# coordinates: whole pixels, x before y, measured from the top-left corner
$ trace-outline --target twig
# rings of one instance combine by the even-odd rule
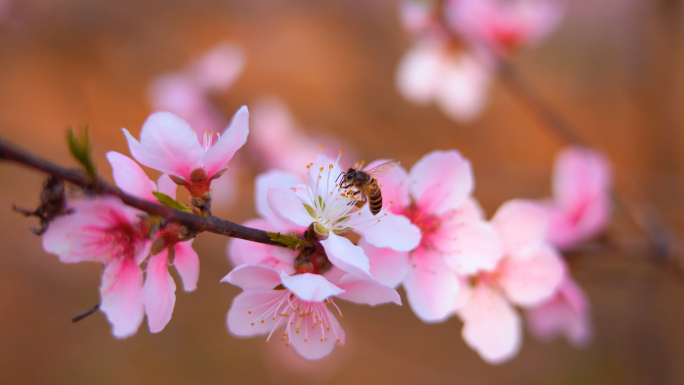
[[[100,195],[111,195],[119,197],[125,204],[146,212],[163,218],[170,222],[175,222],[189,227],[198,231],[205,231],[227,236],[265,244],[285,247],[282,244],[271,240],[271,238],[265,231],[244,226],[213,216],[206,217],[180,211],[146,200],[127,194],[117,187],[100,178],[91,182],[80,169],[70,169],[62,167],[13,144],[0,137],[0,160],[13,161],[57,177],[80,187],[91,190]]]

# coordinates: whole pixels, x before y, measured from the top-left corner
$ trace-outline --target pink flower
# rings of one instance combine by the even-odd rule
[[[552,298],[533,308],[528,310],[527,315],[529,329],[532,334],[541,339],[548,339],[560,334],[564,335],[567,340],[578,348],[586,347],[591,341],[592,335],[592,329],[590,313],[590,305],[585,294],[577,283],[566,273],[558,291]]]
[[[448,43],[432,40],[426,40],[417,43],[405,54],[399,65],[396,76],[396,86],[398,90],[406,99],[415,104],[422,105],[434,101],[446,115],[458,121],[470,121],[476,118],[484,109],[492,74],[484,57],[476,53],[451,48]]]
[[[124,338],[135,334],[143,319],[144,313],[142,278],[142,272],[139,266],[149,253],[151,244],[147,237],[148,229],[141,221],[139,216],[142,212],[124,205],[117,197],[77,199],[69,203],[69,215],[59,217],[53,221],[43,237],[43,248],[48,252],[55,254],[65,263],[74,263],[88,261],[104,263],[104,269],[100,291],[102,299],[99,309],[105,313],[113,328],[112,332],[116,338]]]
[[[414,165],[409,174],[402,168],[396,168],[389,175],[379,178],[384,198],[393,202],[389,209],[394,213],[406,215],[421,231],[421,243],[412,251],[401,250],[393,251],[360,243],[369,256],[372,275],[386,285],[395,285],[402,281],[411,308],[420,319],[426,322],[441,322],[454,312],[454,302],[458,298],[463,276],[493,269],[502,255],[502,245],[492,226],[482,219],[481,211],[471,196],[474,184],[470,163],[455,151],[436,151],[427,155]]]
[[[249,133],[248,122],[249,113],[245,105],[237,112],[228,128],[214,142],[213,135],[206,134],[204,143],[200,143],[195,134],[187,123],[173,114],[165,112],[153,113],[143,125],[140,143],[124,128],[123,131],[127,138],[131,153],[136,160],[142,164],[170,175],[178,177],[189,183],[201,176],[209,180],[220,174],[237,150],[243,146]]]
[[[611,197],[610,192],[612,177],[608,160],[600,153],[587,148],[573,146],[565,149],[557,156],[553,180],[553,199],[542,202],[549,214],[550,226],[547,234],[549,241],[562,250],[572,249],[583,242],[600,234],[605,230],[609,222]]]
[[[563,277],[563,269],[562,260],[557,252],[544,241],[546,226],[546,217],[544,211],[531,202],[515,200],[504,203],[491,221],[501,239],[504,257],[493,270],[480,273],[469,278],[470,286],[465,288],[463,295],[457,302],[457,311],[464,323],[462,333],[464,340],[488,362],[494,364],[503,362],[516,355],[522,343],[522,334],[520,318],[514,309],[513,305],[529,308],[540,304],[551,297],[557,290]]]
[[[445,11],[452,26],[475,45],[484,44],[491,49],[495,49],[499,55],[508,55],[517,51],[520,47],[537,45],[557,27],[561,20],[564,12],[564,2],[559,0],[451,0],[446,4]]]
[[[366,204],[360,211],[354,204],[355,198],[351,189],[342,189],[336,181],[344,171],[339,165],[339,156],[335,162],[325,159],[322,153],[317,162],[307,165],[306,184],[289,185],[286,189],[282,185],[268,189],[266,199],[268,206],[268,217],[275,216],[282,225],[306,228],[313,223],[315,231],[323,238],[320,242],[330,262],[334,265],[347,272],[370,278],[370,268],[368,260],[362,248],[354,244],[342,235],[353,231],[361,234],[370,243],[378,247],[388,247],[395,250],[408,251],[414,248],[419,243],[420,235],[418,228],[411,224],[405,216],[387,213],[385,208],[377,215],[372,215]],[[257,202],[263,201],[263,197],[257,196]],[[298,179],[291,175],[290,181]]]
[[[242,287],[245,291],[235,298],[227,315],[227,326],[231,333],[240,336],[249,336],[268,334],[267,343],[276,331],[284,328],[281,340],[292,346],[302,357],[312,360],[323,358],[331,353],[336,343],[345,344],[345,332],[328,307],[329,304],[342,314],[333,299],[335,297],[373,306],[378,304],[390,302],[401,304],[399,295],[396,291],[372,281],[363,280],[348,274],[333,283],[321,275],[311,274],[288,275],[263,265],[241,265],[236,268],[221,281]]]
[[[183,282],[185,291],[195,291],[199,273],[199,257],[192,248],[192,239],[184,242],[180,242],[178,231],[179,225],[167,225],[155,236],[164,240],[163,247],[159,253],[150,257],[147,265],[145,282],[142,292],[142,299],[148,319],[149,328],[152,333],[156,333],[162,330],[170,320],[175,304],[175,283],[168,270],[168,265],[175,266]],[[154,184],[134,161],[123,155],[113,151],[106,154],[112,168],[116,185],[128,193],[155,202],[156,199],[152,193],[155,189]],[[159,179],[158,183],[159,191],[174,199],[177,185],[164,173]]]

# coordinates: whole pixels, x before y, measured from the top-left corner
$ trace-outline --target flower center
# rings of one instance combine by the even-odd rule
[[[422,235],[421,242],[424,245],[430,245],[432,235],[434,235],[441,224],[441,219],[434,215],[428,213],[418,207],[414,201],[411,205],[404,209],[403,213],[410,221],[420,229]]]
[[[281,339],[288,347],[294,336],[303,338],[303,342],[316,341],[324,342],[331,338],[335,338],[336,342],[340,342],[337,324],[333,319],[333,315],[327,307],[328,304],[332,305],[338,312],[341,318],[343,316],[336,304],[329,298],[321,302],[303,301],[289,290],[282,290],[283,294],[268,302],[256,308],[255,311],[262,310],[250,325],[254,327],[256,323],[275,322],[266,340],[267,344],[276,330],[282,326],[286,327]],[[254,313],[250,309],[249,314]]]

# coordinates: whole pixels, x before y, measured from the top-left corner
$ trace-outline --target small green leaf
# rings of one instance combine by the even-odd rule
[[[161,192],[156,192],[152,191],[153,195],[157,198],[158,202],[168,207],[185,212],[192,213],[192,210],[182,203]]]
[[[86,125],[80,135],[77,137],[72,127],[67,132],[67,140],[70,152],[75,159],[84,167],[87,177],[91,179],[95,179],[97,173],[95,164],[92,158],[92,147],[89,140],[88,130],[88,126]]]
[[[306,243],[304,240],[294,237],[295,236],[284,235],[280,233],[272,232],[265,232],[268,234],[272,241],[278,242],[286,246],[291,249],[298,250],[304,247]]]

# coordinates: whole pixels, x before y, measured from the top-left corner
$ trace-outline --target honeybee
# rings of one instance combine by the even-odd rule
[[[368,201],[370,210],[373,215],[377,215],[380,211],[382,207],[382,199],[381,190],[376,178],[387,174],[395,167],[399,165],[400,161],[388,161],[378,166],[368,170],[361,170],[359,167],[355,168],[350,167],[347,171],[341,174],[342,177],[341,188],[348,188],[354,187],[357,190],[351,195],[355,196],[360,194],[360,199],[357,200],[357,207],[362,207],[364,203]]]

